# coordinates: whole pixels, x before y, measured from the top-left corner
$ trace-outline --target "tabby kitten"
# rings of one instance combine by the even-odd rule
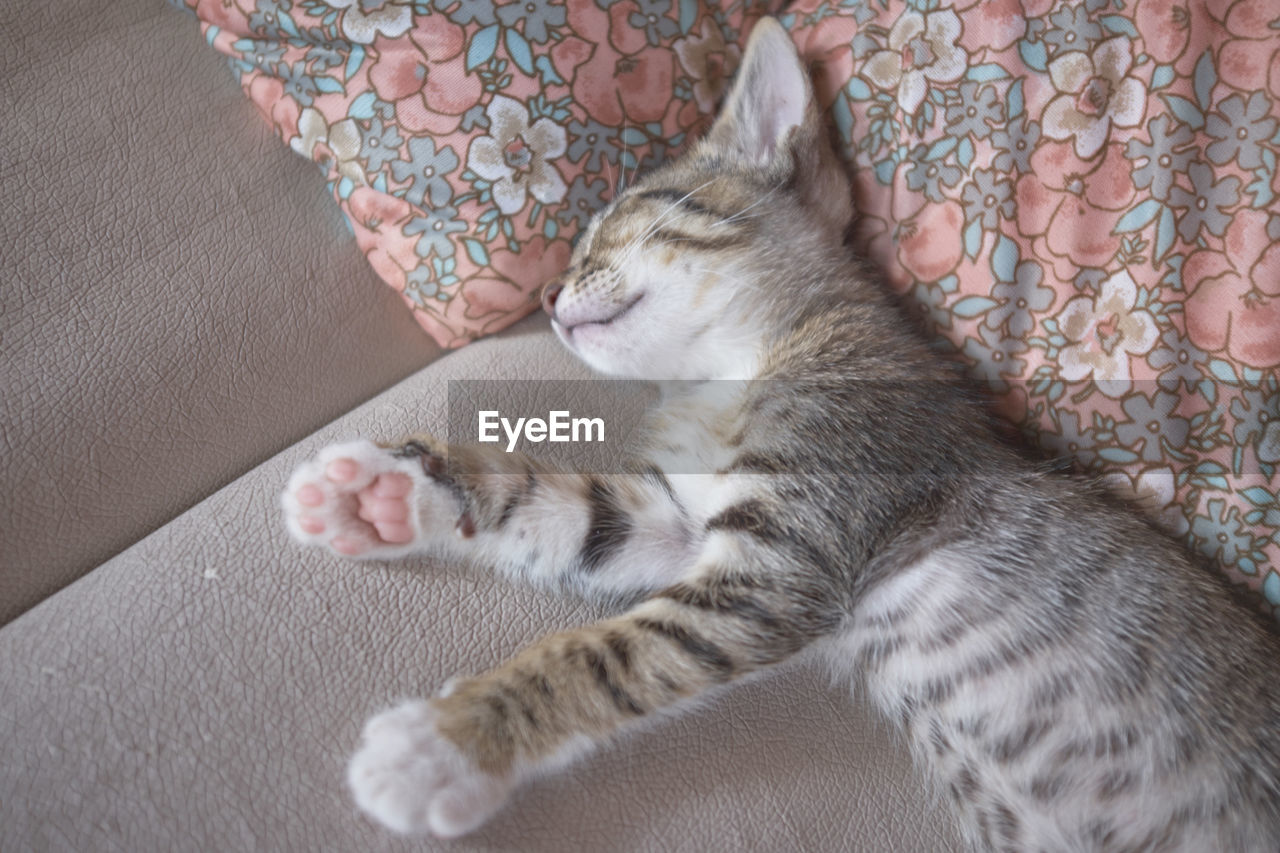
[[[1280,660],[1280,645],[1261,620],[1232,604],[1222,582],[1191,563],[1181,548],[1080,480],[1039,471],[995,440],[982,416],[841,245],[852,215],[847,180],[824,137],[807,77],[782,27],[766,19],[756,27],[723,115],[696,149],[617,197],[584,232],[569,269],[543,296],[557,335],[584,361],[607,374],[655,379],[771,381],[670,384],[656,413],[651,446],[630,475],[568,474],[488,446],[444,446],[424,436],[387,449],[362,441],[329,447],[296,471],[283,498],[289,528],[298,540],[377,560],[423,551],[496,567],[513,575],[641,602],[613,619],[545,638],[485,675],[453,681],[433,699],[409,702],[370,719],[348,778],[359,806],[394,830],[458,836],[485,823],[523,779],[568,762],[620,730],[810,649],[864,683],[950,793],[975,846],[1000,850],[1274,850],[1280,835],[1280,681],[1262,663]]]

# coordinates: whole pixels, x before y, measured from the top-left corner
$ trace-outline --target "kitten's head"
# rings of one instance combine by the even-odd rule
[[[825,259],[842,254],[842,239],[852,215],[848,182],[825,136],[809,79],[787,34],[777,22],[766,17],[753,30],[739,72],[719,118],[705,138],[683,157],[649,174],[598,213],[581,236],[567,272],[546,286],[542,301],[561,340],[589,365],[607,374],[648,378],[730,378],[750,375],[763,341],[827,284],[819,272]]]

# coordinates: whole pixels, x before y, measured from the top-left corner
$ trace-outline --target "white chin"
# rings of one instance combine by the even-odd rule
[[[619,331],[608,324],[585,324],[568,329],[553,319],[551,323],[553,329],[563,344],[581,360],[594,369],[610,375],[619,371],[618,358],[624,354],[619,352],[616,343]]]

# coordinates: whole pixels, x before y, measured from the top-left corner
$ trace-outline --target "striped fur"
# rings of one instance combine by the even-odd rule
[[[698,385],[667,383],[650,432],[650,445],[629,475],[573,474],[481,447],[441,447],[425,437],[392,450],[350,445],[324,458],[355,460],[369,475],[412,484],[407,540],[397,545],[364,528],[369,555],[431,550],[632,605],[604,622],[542,639],[490,673],[457,681],[432,701],[412,703],[373,718],[349,773],[359,804],[392,828],[456,836],[486,821],[518,783],[578,756],[622,730],[693,704],[699,695],[810,650],[865,689],[906,732],[920,763],[950,795],[975,848],[1059,851],[1240,851],[1273,849],[1280,836],[1280,682],[1262,664],[1280,659],[1280,642],[1262,621],[1233,605],[1223,584],[1155,530],[1084,481],[1040,471],[994,438],[980,409],[912,334],[840,241],[851,220],[846,183],[823,137],[807,80],[781,28],[760,23],[721,120],[693,152],[625,192],[592,222],[556,290],[553,324],[568,347],[604,373],[658,379],[726,380]],[[291,486],[294,492],[324,475],[310,467]],[[308,511],[286,495],[292,526]]]

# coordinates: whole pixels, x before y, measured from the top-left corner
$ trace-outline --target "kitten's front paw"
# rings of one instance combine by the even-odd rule
[[[429,831],[440,837],[451,838],[466,834],[486,822],[506,801],[514,783],[481,771],[438,731],[439,713],[428,701],[414,700],[372,717],[364,728],[361,745],[348,766],[348,782],[358,807],[390,829],[407,835]]]
[[[422,516],[434,509],[448,513],[448,495],[426,475],[419,459],[401,456],[365,440],[327,446],[316,458],[300,465],[291,477],[282,499],[287,528],[302,543],[323,545],[343,555],[378,559],[401,556],[424,547],[428,541]]]

